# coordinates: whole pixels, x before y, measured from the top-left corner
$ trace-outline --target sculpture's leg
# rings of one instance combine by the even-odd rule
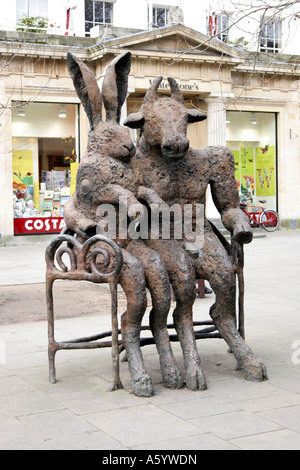
[[[143,362],[142,353],[140,347],[140,340],[141,322],[147,306],[145,279],[144,271],[140,262],[136,259],[126,250],[122,250],[124,262],[120,275],[120,283],[125,293],[127,300],[127,311],[122,315],[121,322],[122,339],[124,343],[127,355],[129,369],[131,374],[133,393],[138,396],[153,396],[153,387],[151,379],[147,372]]]
[[[186,387],[192,390],[204,390],[207,388],[205,378],[201,368],[201,363],[198,352],[194,335],[193,322],[193,306],[195,298],[195,272],[191,260],[185,251],[180,247],[178,243],[172,240],[149,240],[146,244],[159,253],[167,269],[174,292],[176,300],[176,307],[173,313],[174,323],[176,329],[183,353],[186,376]]]
[[[181,388],[183,385],[183,380],[179,369],[177,365],[172,351],[167,328],[167,319],[169,312],[171,299],[170,284],[167,271],[159,255],[153,250],[149,248],[141,241],[131,241],[127,248],[141,263],[144,269],[147,286],[151,294],[152,302],[152,309],[150,313],[150,325],[159,355],[162,375],[163,380],[166,386],[170,388]]]
[[[123,387],[120,377],[120,369],[119,367],[120,363],[119,358],[118,335],[118,329],[117,306],[118,304],[117,299],[117,279],[110,282],[111,301],[112,303],[111,307],[112,333],[112,356],[113,374],[112,381],[106,391],[113,391],[118,389],[122,389]]]
[[[210,314],[221,336],[227,343],[231,351],[234,355],[240,368],[244,371],[245,379],[253,381],[261,381],[267,378],[266,369],[263,363],[257,359],[238,331],[236,324],[236,281],[232,263],[225,249],[214,234],[206,232],[201,258],[197,263],[196,269],[199,276],[208,280],[216,296],[215,304],[210,308]]]

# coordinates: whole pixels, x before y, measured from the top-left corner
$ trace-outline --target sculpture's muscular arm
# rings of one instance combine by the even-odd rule
[[[127,209],[129,218],[135,218],[137,212],[143,212],[144,209],[142,204],[138,201],[135,195],[130,191],[117,184],[108,184],[103,187],[95,194],[93,196],[93,202],[95,205],[100,204],[124,205]]]
[[[135,218],[138,212],[142,212],[144,209],[141,203],[139,202],[131,191],[127,190],[116,184],[108,184],[98,190],[97,193],[92,195],[94,211],[88,209],[91,194],[78,194],[74,193],[72,197],[67,203],[65,207],[64,215],[68,228],[85,238],[94,234],[98,220],[98,216],[97,212],[102,204],[110,204],[114,206],[123,204],[130,218]]]
[[[217,147],[212,147],[211,166],[211,172],[210,181],[212,197],[217,209],[221,215],[222,221],[226,229],[233,233],[234,239],[240,243],[247,243],[251,242],[253,235],[252,230],[249,224],[246,216],[241,210],[239,204],[239,197],[235,179],[234,161],[233,156],[229,149],[226,147],[219,146]]]

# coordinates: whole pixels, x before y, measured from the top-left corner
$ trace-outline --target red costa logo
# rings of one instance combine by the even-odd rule
[[[65,225],[64,219],[60,217],[56,218],[18,218],[14,219],[14,234],[24,234],[45,233],[57,233],[61,232]]]

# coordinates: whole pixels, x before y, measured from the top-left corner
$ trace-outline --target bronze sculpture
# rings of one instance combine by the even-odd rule
[[[145,207],[179,204],[194,206],[198,203],[204,205],[206,188],[210,183],[215,203],[222,216],[223,224],[233,233],[233,239],[238,243],[249,243],[252,238],[252,231],[239,208],[231,152],[225,147],[209,147],[203,150],[191,150],[186,135],[187,124],[203,120],[207,117],[197,109],[187,110],[184,105],[183,96],[175,80],[168,78],[171,90],[171,97],[161,97],[157,91],[162,77],[157,78],[147,93],[140,112],[130,115],[124,124],[140,131],[136,149],[129,136],[128,130],[119,124],[121,107],[126,97],[131,54],[123,53],[110,64],[106,71],[101,92],[94,75],[84,63],[69,53],[68,66],[75,88],[89,119],[90,125],[88,145],[78,169],[76,191],[65,207],[66,234],[75,235],[81,244],[97,234],[105,215],[105,209],[109,204],[115,207],[119,225],[113,238],[120,248],[124,262],[119,275],[119,281],[127,297],[127,310],[122,316],[122,339],[126,349],[134,394],[141,396],[153,395],[153,385],[144,365],[140,345],[141,322],[146,308],[146,286],[150,291],[152,299],[152,310],[150,314],[150,324],[159,355],[163,380],[168,387],[179,388],[184,383],[171,348],[167,328],[167,317],[170,307],[170,283],[173,288],[176,299],[176,307],[173,314],[174,323],[183,352],[186,386],[193,390],[206,390],[206,383],[195,341],[193,326],[193,305],[195,298],[195,276],[208,279],[216,294],[216,302],[210,310],[211,316],[222,337],[226,340],[245,374],[246,379],[259,381],[266,378],[265,365],[256,358],[237,330],[235,320],[235,276],[234,267],[226,250],[212,229],[208,221],[204,220],[203,246],[191,243],[186,239],[167,239],[162,236],[153,239],[147,235],[138,240],[122,233],[120,225],[123,200],[127,203],[126,226],[138,219],[136,214],[144,214]],[[106,111],[106,122],[102,118],[102,101]]]
[[[139,112],[128,116],[124,124],[132,128],[139,129],[139,135],[136,154],[131,161],[132,167],[143,171],[145,186],[155,190],[163,201],[171,205],[177,202],[183,205],[199,203],[205,205],[206,186],[210,185],[214,202],[221,215],[224,226],[232,233],[233,240],[239,244],[248,243],[252,240],[252,230],[239,206],[239,198],[234,176],[234,166],[233,157],[228,148],[220,146],[211,147],[201,150],[192,150],[186,137],[187,126],[189,122],[201,121],[206,118],[197,110],[185,109],[183,96],[175,80],[168,77],[172,97],[163,97],[158,94],[158,89],[163,77],[158,77],[149,89]],[[243,369],[246,380],[261,381],[267,377],[265,366],[253,353],[237,330],[235,319],[235,309],[236,289],[234,268],[226,250],[212,229],[209,221],[204,220],[204,241],[199,258],[193,261],[194,268],[198,276],[208,280],[216,295],[216,301],[210,310],[210,314],[218,330],[233,352],[239,367]],[[193,341],[186,341],[192,329],[192,319],[183,315],[177,322],[182,341],[186,369],[194,367],[199,360],[191,361],[191,356],[197,359],[197,350]],[[159,253],[165,264],[170,276],[172,276],[174,255],[173,249],[168,249],[164,240],[155,241],[150,240],[146,243]],[[201,388],[202,383],[198,384],[194,380],[190,388]]]
[[[127,92],[128,74],[130,69],[131,53],[123,53],[110,64],[106,71],[101,93],[97,84],[95,76],[84,63],[69,53],[68,58],[68,66],[76,90],[90,121],[89,139],[86,152],[78,168],[76,191],[66,205],[64,214],[67,228],[72,233],[76,233],[78,240],[82,241],[96,234],[97,226],[101,221],[103,204],[113,204],[118,214],[120,200],[126,200],[129,218],[134,219],[137,211],[143,212],[143,207],[136,196],[141,188],[141,178],[129,167],[130,160],[135,152],[135,148],[129,136],[128,129],[119,125],[120,111]],[[115,241],[121,246],[124,262],[120,275],[120,283],[127,297],[127,310],[122,317],[122,337],[125,345],[134,393],[140,396],[148,396],[153,394],[153,385],[143,363],[139,342],[141,323],[146,307],[146,284],[150,291],[153,307],[150,315],[150,323],[160,357],[161,370],[164,382],[168,387],[177,388],[184,384],[169,342],[167,327],[167,317],[170,307],[170,285],[166,269],[158,254],[139,240],[133,240],[121,237],[117,226]],[[102,99],[106,112],[106,120],[102,121]],[[155,199],[155,192],[143,188],[151,197]]]

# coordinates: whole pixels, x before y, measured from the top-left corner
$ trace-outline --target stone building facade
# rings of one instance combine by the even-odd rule
[[[160,92],[169,94],[167,77],[172,76],[177,80],[183,93],[187,107],[196,107],[207,114],[207,121],[190,125],[188,135],[192,148],[202,148],[209,145],[229,145],[235,157],[236,179],[241,197],[250,196],[254,204],[263,199],[268,207],[279,211],[282,228],[300,228],[300,191],[299,187],[300,167],[299,59],[293,43],[291,53],[272,54],[268,52],[255,53],[222,40],[215,34],[207,34],[207,23],[211,16],[198,22],[205,31],[196,30],[185,23],[191,22],[192,9],[182,7],[194,3],[189,0],[179,2],[168,17],[166,27],[149,25],[156,4],[147,1],[142,10],[140,1],[131,5],[140,13],[140,27],[132,20],[123,25],[116,5],[124,5],[123,0],[116,0],[114,4],[116,24],[94,25],[87,34],[84,30],[84,1],[69,2],[70,11],[73,15],[73,26],[83,30],[79,35],[58,27],[58,12],[56,12],[56,26],[41,32],[17,32],[10,17],[15,19],[16,11],[7,13],[7,29],[0,31],[0,228],[1,244],[18,243],[18,236],[57,232],[61,227],[64,200],[70,193],[60,194],[59,203],[44,193],[63,187],[73,189],[76,165],[69,164],[74,153],[79,161],[86,148],[88,129],[87,119],[75,91],[67,69],[66,56],[69,50],[83,60],[94,71],[100,86],[107,64],[119,53],[129,51],[133,54],[127,99],[122,112],[123,117],[139,109],[149,85],[159,75],[163,76]],[[208,194],[207,213],[212,219],[218,216]],[[30,196],[26,204],[19,200],[23,188]],[[62,9],[59,1],[64,20],[67,9]],[[77,2],[77,9],[71,10]]]

